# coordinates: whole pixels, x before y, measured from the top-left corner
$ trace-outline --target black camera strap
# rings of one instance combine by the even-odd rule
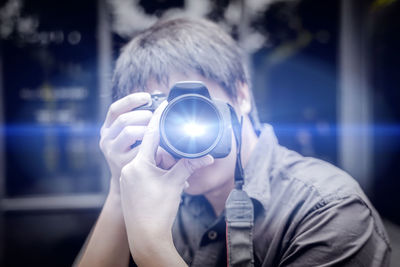
[[[238,266],[245,267],[254,267],[253,243],[254,210],[252,201],[248,195],[243,189],[244,179],[244,172],[241,159],[241,132],[243,121],[243,117],[240,119],[240,124],[235,111],[232,106],[228,104],[230,110],[232,126],[235,138],[237,151],[236,152],[235,178],[235,188],[230,193],[225,204],[226,216],[226,232],[227,254],[227,263],[228,267],[234,267]]]

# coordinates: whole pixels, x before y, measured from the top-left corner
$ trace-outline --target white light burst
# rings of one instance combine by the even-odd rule
[[[189,122],[184,125],[184,130],[185,134],[192,137],[196,137],[204,135],[206,128],[205,126],[194,122]]]

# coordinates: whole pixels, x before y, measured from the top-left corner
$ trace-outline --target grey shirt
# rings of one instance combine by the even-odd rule
[[[245,169],[245,182],[244,189],[252,199],[255,209],[255,221],[253,242],[255,266],[389,266],[390,248],[388,238],[378,214],[360,188],[357,182],[345,172],[326,162],[314,158],[304,157],[279,145],[271,127],[266,125]],[[183,195],[182,200],[173,228],[175,246],[182,257],[190,266],[226,266],[226,245],[224,212],[217,219],[209,202],[202,196]]]

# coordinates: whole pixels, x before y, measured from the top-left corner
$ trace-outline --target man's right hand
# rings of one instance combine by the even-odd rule
[[[134,159],[138,151],[137,147],[132,149],[131,146],[142,139],[147,125],[152,117],[152,112],[147,110],[133,110],[136,108],[146,104],[151,101],[151,94],[144,92],[141,92],[132,94],[120,99],[112,104],[109,109],[104,123],[101,130],[100,148],[104,155],[111,171],[111,181],[110,190],[119,193],[119,180],[121,173],[121,169],[129,162]]]
[[[137,141],[142,139],[146,128],[153,115],[151,111],[145,110],[134,110],[134,109],[147,103],[152,99],[149,93],[140,92],[129,95],[113,103],[109,109],[104,123],[101,129],[100,147],[108,163],[111,173],[110,191],[96,224],[81,252],[78,256],[74,265],[85,266],[128,266],[129,258],[129,249],[125,224],[122,211],[120,193],[120,186],[119,181],[121,174],[121,170],[126,164],[134,159],[139,150],[138,147],[132,149],[131,146]]]

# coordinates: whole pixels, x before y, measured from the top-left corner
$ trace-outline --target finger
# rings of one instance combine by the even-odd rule
[[[120,134],[120,132],[128,126],[143,125],[147,125],[149,122],[153,114],[151,111],[147,110],[136,110],[138,111],[133,111],[122,114],[114,121],[110,127],[108,133],[110,139],[114,138]]]
[[[110,162],[110,163],[121,171],[121,169],[135,158],[137,154],[138,150],[139,149],[133,149],[126,152],[122,152],[112,151],[108,154],[107,161]]]
[[[121,168],[123,167],[130,162],[135,158],[138,152],[138,149],[136,148],[134,149],[132,149],[127,152],[123,154],[120,162],[121,166]]]
[[[106,116],[105,122],[104,123],[105,127],[109,127],[114,121],[117,117],[126,112],[150,102],[151,101],[151,97],[149,93],[145,92],[140,92],[132,94],[131,94],[120,99],[113,103],[110,107]]]
[[[156,163],[157,167],[158,167],[165,170],[169,170],[172,166],[176,164],[177,160],[176,158],[175,158],[169,153],[161,147],[159,145],[156,155]]]
[[[214,158],[210,155],[206,155],[206,156],[199,158],[194,159],[190,159],[184,158],[180,160],[168,171],[166,175],[167,175],[169,180],[174,181],[179,184],[184,184],[187,178],[188,178],[197,170],[210,165],[214,163]]]
[[[146,126],[126,126],[121,132],[112,142],[112,146],[113,150],[120,152],[124,152],[130,150],[131,146],[132,145],[137,141],[142,139],[146,128]]]
[[[157,150],[159,143],[159,122],[162,112],[165,108],[167,104],[167,101],[163,101],[160,105],[156,110],[147,127],[143,137],[141,146],[139,151],[139,155],[143,157],[152,162],[155,162],[155,158]]]

